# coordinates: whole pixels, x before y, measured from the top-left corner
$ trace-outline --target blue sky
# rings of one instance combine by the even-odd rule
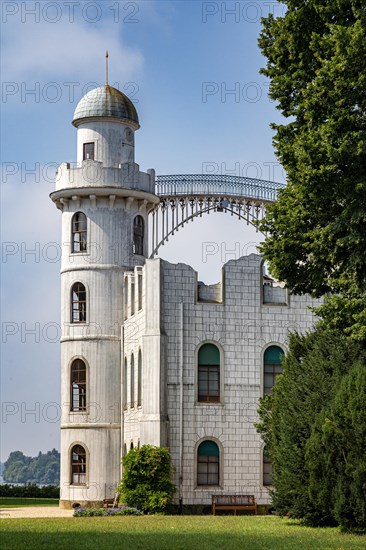
[[[261,17],[271,11],[277,16],[283,14],[283,5],[270,1],[214,2],[158,0],[123,2],[105,0],[101,2],[2,2],[2,32],[1,65],[2,79],[1,126],[2,190],[1,213],[2,235],[2,417],[1,460],[5,460],[10,451],[19,449],[30,456],[59,446],[59,352],[58,335],[60,291],[59,266],[60,214],[48,197],[53,188],[54,165],[76,159],[76,130],[71,124],[73,112],[83,93],[105,81],[105,49],[109,50],[109,82],[131,97],[138,111],[141,125],[136,137],[136,160],[143,170],[155,167],[157,174],[201,173],[206,171],[208,163],[218,172],[284,181],[284,175],[274,155],[270,122],[279,121],[281,117],[267,96],[268,82],[258,71],[265,63],[257,45]],[[193,222],[160,250],[160,256],[173,262],[184,261],[197,269],[201,280],[210,283],[219,281],[222,262],[245,253],[252,253],[262,237],[250,227],[226,214],[216,214]],[[207,243],[214,244],[215,253],[206,256]]]

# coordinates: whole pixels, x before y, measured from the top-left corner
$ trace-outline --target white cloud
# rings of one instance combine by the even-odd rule
[[[52,23],[42,18],[37,22],[29,16],[23,24],[19,13],[17,18],[11,16],[3,26],[2,69],[4,81],[20,81],[28,79],[51,79],[56,81],[73,79],[79,82],[89,82],[93,79],[97,82],[103,83],[105,72],[105,52],[107,48],[110,53],[110,67],[111,81],[123,81],[137,75],[143,66],[143,55],[139,50],[127,47],[122,43],[121,30],[124,26],[110,21],[110,19],[102,20],[97,24],[88,24],[81,18],[75,18],[74,22],[70,22],[65,14],[58,22]]]

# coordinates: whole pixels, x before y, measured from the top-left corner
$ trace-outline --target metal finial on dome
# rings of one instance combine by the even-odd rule
[[[106,59],[106,86],[108,86],[108,57],[109,59],[108,49],[106,52],[106,57],[105,55]]]

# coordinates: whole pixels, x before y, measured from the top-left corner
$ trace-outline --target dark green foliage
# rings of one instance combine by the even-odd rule
[[[278,379],[271,395],[262,399],[259,410],[261,422],[257,427],[268,446],[273,463],[273,505],[282,516],[289,511],[293,517],[303,519],[310,525],[340,525],[345,528],[360,528],[365,524],[366,512],[366,354],[361,344],[349,339],[341,332],[331,332],[320,328],[305,337],[294,333],[290,338],[289,351],[283,362],[283,373]]]
[[[0,497],[13,497],[36,498],[60,498],[60,490],[58,486],[52,485],[46,485],[41,487],[35,484],[29,484],[23,485],[13,486],[9,484],[0,484]]]
[[[281,514],[288,512],[312,525],[335,525],[360,530],[366,526],[365,506],[366,496],[365,464],[366,402],[365,395],[366,287],[366,0],[283,0],[288,9],[282,18],[270,16],[264,19],[259,44],[268,62],[262,73],[270,78],[270,95],[287,121],[273,126],[276,153],[287,173],[287,187],[279,193],[279,199],[268,208],[267,216],[258,226],[267,235],[261,249],[273,275],[285,281],[293,293],[309,293],[318,297],[327,294],[324,305],[317,309],[321,321],[313,334],[291,337],[289,352],[284,362],[284,372],[277,382],[272,395],[261,401],[259,429],[273,459],[274,505]]]
[[[310,480],[309,493],[310,501],[317,507],[318,501],[316,487],[323,488],[322,502],[327,502],[334,519],[345,528],[362,529],[366,530],[366,373],[365,362],[360,361],[355,363],[350,372],[341,381],[329,406],[317,418],[306,446],[306,461],[308,465]]]
[[[327,292],[353,294],[353,300],[348,302],[347,315],[342,317],[336,308],[328,308],[324,313],[329,323],[329,313],[337,317],[338,326],[351,328],[355,324],[355,337],[359,338],[364,332],[353,315],[365,317],[366,305],[366,33],[366,4],[364,0],[285,0],[288,10],[283,17],[275,18],[271,15],[262,21],[264,26],[259,42],[262,52],[267,58],[267,67],[261,71],[270,78],[270,97],[278,102],[278,108],[285,117],[291,117],[289,122],[272,126],[276,131],[274,142],[277,155],[287,174],[287,187],[280,192],[278,201],[269,207],[267,216],[259,226],[268,235],[261,249],[262,254],[269,261],[271,272],[297,293],[309,292],[319,296]]]
[[[129,451],[127,455],[123,458],[123,475],[120,487],[121,495],[121,501],[126,504],[137,508],[145,513],[159,513],[164,512],[166,508],[171,502],[175,491],[175,487],[171,481],[172,468],[170,458],[170,453],[168,449],[157,447],[150,445],[145,445],[140,448],[135,448]]]
[[[38,456],[33,458],[26,456],[20,451],[11,452],[5,464],[3,476],[5,482],[14,483],[26,483],[51,484],[58,485],[60,477],[60,453],[55,449],[44,454],[39,452]]]

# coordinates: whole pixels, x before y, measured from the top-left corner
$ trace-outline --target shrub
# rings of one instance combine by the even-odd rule
[[[123,459],[123,478],[119,489],[121,493],[121,501],[130,506],[135,506],[145,513],[161,513],[165,511],[168,505],[170,505],[175,491],[175,487],[171,480],[172,467],[170,457],[170,453],[168,449],[158,447],[150,445],[145,445],[140,448],[133,448]]]
[[[143,513],[137,509],[132,507],[126,506],[114,508],[109,509],[99,508],[93,508],[79,507],[74,510],[73,517],[107,517],[112,516],[135,515],[143,515]]]

